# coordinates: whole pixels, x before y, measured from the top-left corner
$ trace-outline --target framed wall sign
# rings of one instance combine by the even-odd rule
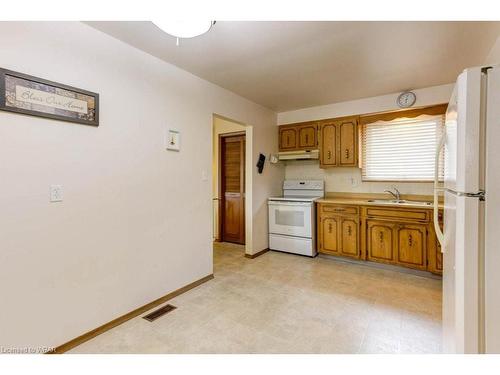
[[[99,94],[69,86],[20,73],[0,68],[0,110],[64,121],[96,126],[99,126]]]

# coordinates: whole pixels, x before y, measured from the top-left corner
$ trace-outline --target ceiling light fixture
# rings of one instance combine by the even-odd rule
[[[209,31],[216,21],[175,21],[163,20],[161,21],[153,21],[154,24],[163,31],[170,35],[176,37],[176,44],[178,47],[180,38],[191,38],[202,35]]]

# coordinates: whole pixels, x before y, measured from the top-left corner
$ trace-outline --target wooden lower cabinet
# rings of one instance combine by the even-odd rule
[[[322,215],[319,220],[320,224],[318,229],[319,239],[319,252],[331,255],[339,255],[358,258],[360,257],[359,236],[359,219],[356,217],[346,217],[335,215]]]
[[[358,258],[360,257],[359,238],[359,218],[344,217],[340,217],[340,253],[343,255]]]
[[[428,270],[436,274],[442,274],[443,270],[443,255],[441,251],[441,247],[435,233],[433,226],[429,232],[428,241]],[[440,214],[439,222],[441,229],[443,229],[442,216],[442,211]]]
[[[436,274],[442,274],[442,256],[433,227],[430,210],[385,208],[372,206],[368,207],[340,206],[325,203],[318,205],[318,251],[325,254],[350,257],[365,260],[396,265],[409,268],[429,271]]]
[[[401,225],[397,224],[396,227],[396,241],[397,239],[396,248],[396,263],[407,267],[424,270],[427,268],[427,226],[423,225],[405,224]]]
[[[367,220],[367,259],[387,263],[395,263],[395,249],[396,245],[394,235],[396,224],[381,221],[371,220]]]
[[[339,218],[334,216],[326,216],[322,217],[319,230],[320,236],[319,247],[320,247],[319,251],[324,253],[338,255],[339,253]]]
[[[427,268],[426,257],[427,252],[426,239],[427,226],[423,225],[407,224],[402,224],[395,222],[389,222],[373,220],[367,220],[367,259],[380,262],[394,264],[424,270]]]

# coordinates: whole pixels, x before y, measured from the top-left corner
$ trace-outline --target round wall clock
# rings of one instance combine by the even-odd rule
[[[414,105],[416,101],[416,94],[413,92],[409,91],[405,91],[398,96],[397,101],[397,105],[402,108],[406,108],[410,107]]]

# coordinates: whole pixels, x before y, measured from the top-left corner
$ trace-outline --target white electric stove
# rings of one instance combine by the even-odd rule
[[[313,257],[317,255],[315,236],[315,206],[314,201],[320,198],[324,197],[324,181],[320,180],[285,180],[283,184],[283,196],[279,197],[272,197],[268,199],[269,217],[269,249],[274,250],[281,251]]]

